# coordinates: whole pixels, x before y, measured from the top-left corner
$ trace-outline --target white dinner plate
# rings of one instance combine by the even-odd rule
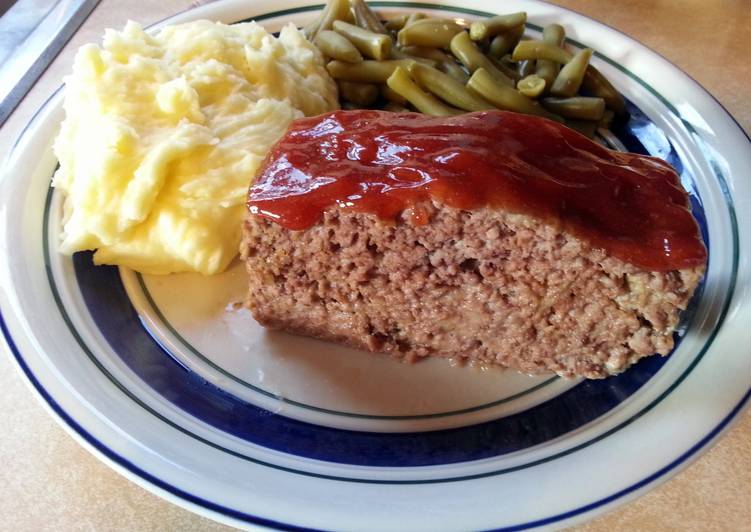
[[[628,99],[629,121],[601,140],[612,146],[662,157],[677,167],[709,249],[709,265],[705,279],[683,317],[674,352],[668,358],[648,357],[620,376],[596,381],[569,381],[551,376],[529,377],[495,369],[452,366],[449,361],[433,360],[412,365],[314,340],[264,330],[237,304],[244,297],[245,281],[241,263],[214,278],[191,275],[150,276],[110,267],[93,267],[89,252],[66,257],[58,253],[62,197],[49,186],[56,163],[51,146],[63,117],[62,89],[53,94],[26,128],[5,164],[0,197],[0,303],[2,332],[21,371],[61,424],[89,450],[133,481],[189,509],[232,525],[288,528],[389,530],[524,529],[547,525],[560,526],[588,518],[642,494],[687,465],[718,438],[746,404],[751,393],[751,269],[749,263],[751,244],[751,144],[733,118],[700,86],[660,56],[614,30],[568,10],[536,1],[510,0],[503,3],[503,12],[528,11],[528,35],[538,37],[541,26],[556,21],[566,26],[572,47],[590,46],[598,51],[592,61]],[[289,21],[301,26],[313,20],[321,6],[302,0],[233,0],[213,3],[175,16],[162,24],[205,18],[227,22],[255,19],[274,32]],[[447,0],[440,5],[420,2],[373,2],[383,16],[414,10],[469,20],[492,14],[498,4],[488,0]]]

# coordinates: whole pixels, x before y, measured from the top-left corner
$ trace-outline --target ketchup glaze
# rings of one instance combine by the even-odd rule
[[[584,239],[620,259],[646,269],[661,271],[704,265],[707,252],[690,211],[687,195],[673,167],[657,158],[609,150],[561,124],[543,118],[502,111],[484,111],[449,117],[431,117],[419,114],[366,110],[339,111],[294,121],[285,136],[272,147],[249,192],[248,209],[291,230],[304,230],[321,221],[324,211],[335,206],[392,220],[417,203],[434,200],[457,209],[502,208],[511,212],[532,215]],[[430,223],[416,216],[412,223]]]

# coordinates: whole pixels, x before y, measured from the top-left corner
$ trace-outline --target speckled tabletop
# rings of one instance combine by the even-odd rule
[[[13,366],[10,356],[0,355],[0,409],[3,429],[0,433],[0,510],[2,530],[218,530],[227,528],[166,502],[122,477],[84,450],[56,424],[40,405]],[[615,3],[596,0],[557,0],[552,3],[568,7],[614,27],[649,46],[688,73],[719,99],[747,132],[751,132],[751,64],[747,56],[751,35],[751,3],[747,0],[623,0]],[[751,413],[747,412],[716,446],[677,476],[638,500],[576,528],[588,531],[653,530],[751,530]],[[99,41],[105,27],[121,27],[129,17],[145,25],[192,6],[188,0],[166,0],[143,2],[132,0],[103,0],[0,131],[0,159],[4,159],[14,139],[39,105],[69,71],[75,49],[86,42]]]

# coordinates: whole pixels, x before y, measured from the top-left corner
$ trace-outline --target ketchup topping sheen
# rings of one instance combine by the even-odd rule
[[[365,110],[335,112],[294,121],[285,136],[271,149],[250,191],[248,205],[250,211],[292,230],[304,230],[321,221],[324,211],[334,206],[372,214],[387,220],[396,220],[402,212],[420,202],[434,200],[455,209],[471,210],[486,207],[535,216],[589,241],[620,259],[646,269],[662,271],[702,265],[706,260],[706,251],[678,176],[670,165],[656,158],[608,150],[565,126],[543,118],[502,111],[487,111],[440,118],[416,114]],[[430,223],[417,219],[413,223]]]

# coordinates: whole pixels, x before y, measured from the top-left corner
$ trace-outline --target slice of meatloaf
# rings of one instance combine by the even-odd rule
[[[358,348],[389,353],[410,360],[428,356],[454,357],[513,368],[529,374],[554,372],[562,376],[603,377],[621,372],[640,358],[655,353],[668,354],[673,346],[673,329],[704,272],[702,267],[664,272],[648,272],[609,256],[575,237],[528,216],[485,208],[467,212],[432,202],[421,206],[430,214],[430,224],[414,225],[406,215],[395,223],[333,207],[325,213],[323,222],[303,231],[290,231],[257,215],[246,218],[242,250],[250,281],[248,305],[256,319],[265,326],[337,342]]]
[[[599,378],[621,372],[643,356],[671,352],[675,326],[705,271],[706,251],[677,174],[666,162],[638,155],[612,152],[554,121],[495,110],[444,118],[374,111],[344,111],[298,120],[270,152],[250,192],[241,251],[249,276],[248,306],[260,324],[413,360],[428,356],[450,357],[513,368],[529,374],[554,372],[560,375]]]

